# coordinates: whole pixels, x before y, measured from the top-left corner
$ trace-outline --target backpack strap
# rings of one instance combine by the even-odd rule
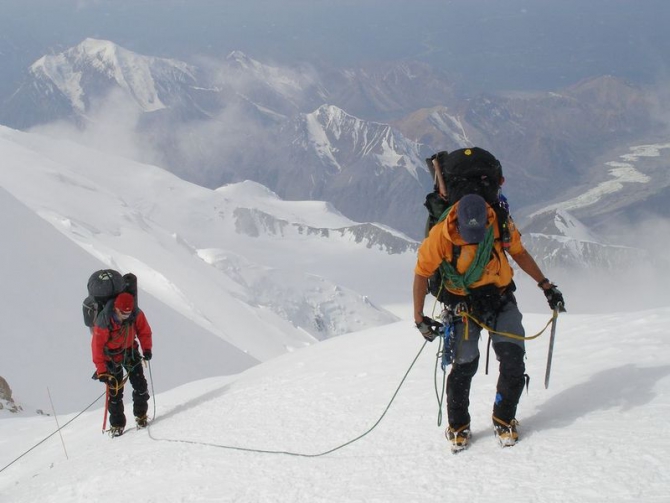
[[[500,204],[496,204],[491,206],[496,214],[496,218],[498,226],[500,240],[502,245],[503,250],[506,251],[509,249],[511,242],[511,234],[509,228],[509,211],[504,207]]]

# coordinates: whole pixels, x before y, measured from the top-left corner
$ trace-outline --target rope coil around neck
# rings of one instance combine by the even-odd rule
[[[469,292],[469,287],[483,277],[484,270],[490,259],[491,253],[493,249],[494,239],[494,235],[493,226],[489,226],[485,234],[484,240],[478,244],[475,256],[468,268],[463,274],[459,273],[455,266],[447,261],[443,261],[439,267],[442,274],[443,282],[446,282],[452,288],[466,292]]]

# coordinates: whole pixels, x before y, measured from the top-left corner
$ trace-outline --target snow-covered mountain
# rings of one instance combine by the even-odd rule
[[[319,199],[333,203],[344,215],[358,221],[378,221],[416,239],[422,238],[425,213],[421,203],[431,185],[422,159],[437,150],[476,144],[492,151],[502,162],[507,182],[505,190],[520,220],[550,204],[558,204],[625,179],[623,165],[631,162],[617,159],[637,154],[644,145],[665,145],[661,101],[656,90],[637,87],[611,76],[595,77],[553,92],[459,95],[446,76],[423,65],[407,61],[345,70],[325,70],[302,65],[287,67],[262,63],[236,50],[222,61],[200,60],[193,64],[135,54],[107,41],[88,39],[72,49],[42,58],[33,65],[22,88],[0,110],[0,121],[23,128],[29,115],[37,125],[57,118],[87,126],[82,133],[50,127],[49,135],[75,137],[86,143],[163,167],[185,179],[210,188],[246,180],[256,180],[288,200]],[[637,168],[648,181],[640,180],[644,190],[617,190],[615,197],[601,198],[603,206],[578,209],[575,215],[591,227],[603,227],[611,220],[630,220],[667,214],[666,196],[669,188],[663,169],[667,164],[667,149],[659,148],[660,155],[655,161],[648,157]],[[393,118],[392,125],[369,120],[376,117]]]
[[[169,109],[197,111],[198,95],[208,92],[197,84],[202,78],[197,68],[177,60],[151,57],[137,54],[108,41],[88,38],[78,45],[58,54],[43,56],[30,66],[25,83],[6,101],[1,115],[3,123],[22,128],[62,119],[71,119],[82,125],[88,121],[95,108],[112,93],[119,91],[124,98],[124,102],[133,105],[143,112],[149,113]]]
[[[285,164],[268,165],[268,178],[275,178],[277,190],[283,197],[294,199],[308,193],[308,198],[331,201],[337,209],[346,209],[346,215],[355,220],[380,222],[393,227],[413,237],[417,237],[417,226],[421,227],[426,210],[421,205],[409,206],[395,203],[402,201],[423,201],[430,179],[422,158],[427,153],[419,144],[407,140],[387,124],[361,120],[332,105],[324,105],[312,113],[299,115],[281,131],[278,143],[290,146]]]
[[[564,210],[557,210],[542,213],[523,229],[524,243],[531,253],[546,269],[561,269],[573,271],[587,270],[592,272],[596,270],[613,272],[627,269],[631,263],[639,261],[648,261],[652,258],[648,251],[638,248],[609,244],[595,234],[587,227],[568,212]]]
[[[57,55],[45,56],[32,65],[26,82],[0,111],[0,120],[9,125],[22,128],[55,120],[73,121],[81,126],[90,123],[87,129],[112,130],[116,135],[97,133],[104,138],[117,135],[120,122],[131,130],[122,135],[134,146],[121,151],[139,160],[157,163],[187,180],[212,188],[228,183],[251,179],[269,187],[283,198],[295,200],[319,199],[331,202],[348,217],[360,221],[377,221],[398,229],[416,238],[421,234],[423,210],[420,206],[409,209],[389,202],[399,198],[422,197],[430,185],[422,158],[429,153],[385,124],[362,120],[327,102],[331,95],[316,72],[308,67],[285,68],[261,63],[236,50],[221,62],[205,61],[198,67],[178,61],[138,55],[107,41],[88,39],[77,46]],[[74,132],[51,127],[46,130],[52,135],[73,136]],[[118,144],[95,146],[119,152]],[[89,134],[82,143],[93,143]],[[105,107],[104,102],[113,100],[114,105]],[[411,77],[408,66],[402,74]]]
[[[329,204],[312,201],[287,202],[252,181],[212,191],[183,181],[159,168],[36,135],[0,128],[0,151],[5,161],[0,169],[0,186],[80,247],[90,258],[75,270],[59,265],[48,275],[58,285],[66,275],[70,293],[60,296],[54,308],[69,315],[59,333],[82,332],[77,343],[85,336],[79,308],[89,274],[105,266],[137,273],[142,290],[157,300],[145,304],[149,315],[157,302],[173,317],[183,317],[196,326],[183,331],[207,334],[239,352],[248,355],[235,361],[253,363],[308,345],[322,339],[394,321],[397,317],[379,305],[396,305],[407,295],[416,244],[390,230],[354,222],[334,211]],[[394,278],[386,290],[374,291],[372,277],[382,273]],[[86,375],[89,365],[85,343],[73,368]],[[28,237],[43,254],[39,238],[43,231],[29,231]],[[17,240],[22,219],[4,234]],[[17,363],[29,358],[29,346],[22,348]],[[15,389],[15,375],[3,375]],[[5,212],[6,220],[17,212],[8,208]],[[30,276],[24,280],[40,283],[38,278]]]

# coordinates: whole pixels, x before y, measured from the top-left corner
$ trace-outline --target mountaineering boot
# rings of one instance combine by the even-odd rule
[[[445,436],[451,443],[451,451],[455,454],[467,448],[469,444],[469,440],[471,436],[470,424],[469,423],[459,428],[448,427],[445,432]]]
[[[494,435],[502,447],[514,446],[518,440],[517,427],[519,423],[516,419],[512,419],[509,424],[494,416],[492,416],[493,421]]]
[[[143,415],[143,416],[135,418],[137,426],[138,429],[147,427],[148,421],[147,415]]]
[[[124,428],[125,427],[113,426],[109,428],[109,433],[112,438],[121,436],[123,434]]]

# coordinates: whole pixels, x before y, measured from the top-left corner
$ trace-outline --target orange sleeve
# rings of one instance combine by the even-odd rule
[[[414,271],[417,275],[428,278],[436,271],[447,255],[445,251],[449,248],[447,240],[443,235],[443,228],[446,223],[446,219],[433,227],[428,236],[422,243],[419,248],[416,266]]]

